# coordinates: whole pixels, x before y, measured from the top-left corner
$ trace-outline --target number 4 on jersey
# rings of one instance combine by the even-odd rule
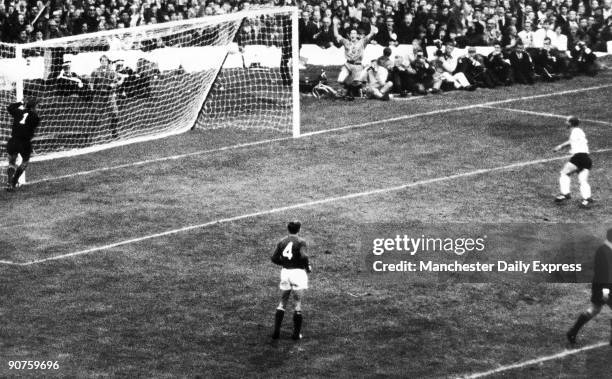
[[[289,260],[291,260],[293,256],[292,252],[292,248],[293,242],[289,242],[282,252],[282,256],[288,259]]]

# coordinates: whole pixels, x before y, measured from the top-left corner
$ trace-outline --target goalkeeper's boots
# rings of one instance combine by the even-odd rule
[[[22,167],[18,167],[15,172],[10,182],[10,183],[14,189],[15,188],[19,186],[19,180],[23,173],[24,173],[24,169]]]
[[[592,205],[593,201],[592,197],[587,199],[583,199],[580,204],[582,208],[588,208]]]
[[[566,201],[571,199],[571,195],[569,194],[560,194],[555,197],[555,203],[563,203]]]

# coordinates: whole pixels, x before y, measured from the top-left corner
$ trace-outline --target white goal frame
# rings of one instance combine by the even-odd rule
[[[299,67],[298,7],[268,7],[215,16],[209,16],[191,19],[120,29],[122,33],[127,32],[138,33],[163,28],[197,24],[205,20],[207,24],[213,24],[281,13],[291,13],[291,32],[292,56],[290,60],[292,79],[292,119],[291,132],[293,137],[297,138],[301,136],[300,119]],[[86,154],[120,146],[159,139],[189,131],[192,127],[177,130],[173,130],[152,135],[142,136],[107,142],[97,145],[32,156],[31,162],[43,161]],[[15,51],[15,58],[23,60],[24,66],[27,60],[23,56],[24,49],[53,47],[64,42],[66,43],[86,39],[116,35],[119,31],[115,29],[53,39],[40,42],[21,44],[4,43],[3,45],[13,47]],[[24,97],[24,77],[17,76],[15,84],[16,101],[22,101]],[[202,103],[198,105],[201,110],[208,97],[208,92],[203,95]],[[0,163],[0,167],[6,167],[7,163],[3,159]],[[198,117],[193,120],[192,126],[196,125]],[[222,69],[220,65],[218,72]]]

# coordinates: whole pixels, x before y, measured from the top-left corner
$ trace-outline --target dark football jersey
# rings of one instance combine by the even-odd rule
[[[289,235],[281,240],[277,245],[276,249],[272,257],[273,262],[287,269],[308,269],[308,258],[306,252],[306,241],[296,235]]]
[[[605,245],[600,246],[596,252],[594,262],[594,272],[593,283],[604,284],[612,284],[612,248],[607,244],[603,244]]]
[[[11,137],[15,139],[24,140],[29,142],[33,137],[35,131],[39,123],[39,115],[34,111],[25,109],[21,107],[22,103],[19,102],[9,105],[7,109],[13,118],[12,132]]]

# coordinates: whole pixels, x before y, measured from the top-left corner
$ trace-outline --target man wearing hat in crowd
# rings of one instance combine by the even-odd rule
[[[497,85],[510,85],[512,82],[512,69],[511,65],[510,60],[505,57],[502,48],[501,44],[494,44],[494,49],[487,57],[486,64],[494,81]]]
[[[57,79],[57,86],[59,94],[64,96],[77,95],[85,95],[88,89],[86,81],[71,70],[71,60],[67,60],[62,64],[62,68],[56,79]]]
[[[535,81],[535,70],[532,58],[529,53],[525,51],[525,46],[521,40],[516,45],[514,49],[509,55],[509,59],[513,70],[515,83],[526,84],[532,85]]]
[[[397,28],[394,24],[394,18],[389,16],[385,20],[385,24],[381,26],[378,32],[375,36],[374,39],[379,45],[384,46],[389,46],[393,40],[397,40],[397,32],[398,32]]]
[[[483,56],[477,53],[476,48],[472,46],[467,48],[467,55],[459,58],[457,66],[457,71],[462,72],[468,80],[468,82],[477,87],[486,88],[493,88],[496,84],[494,79],[489,72],[485,64],[485,60]]]
[[[321,27],[318,31],[313,37],[313,42],[322,48],[326,49],[334,46],[335,39],[331,24],[332,23],[331,18],[327,16],[323,18],[323,23]]]

